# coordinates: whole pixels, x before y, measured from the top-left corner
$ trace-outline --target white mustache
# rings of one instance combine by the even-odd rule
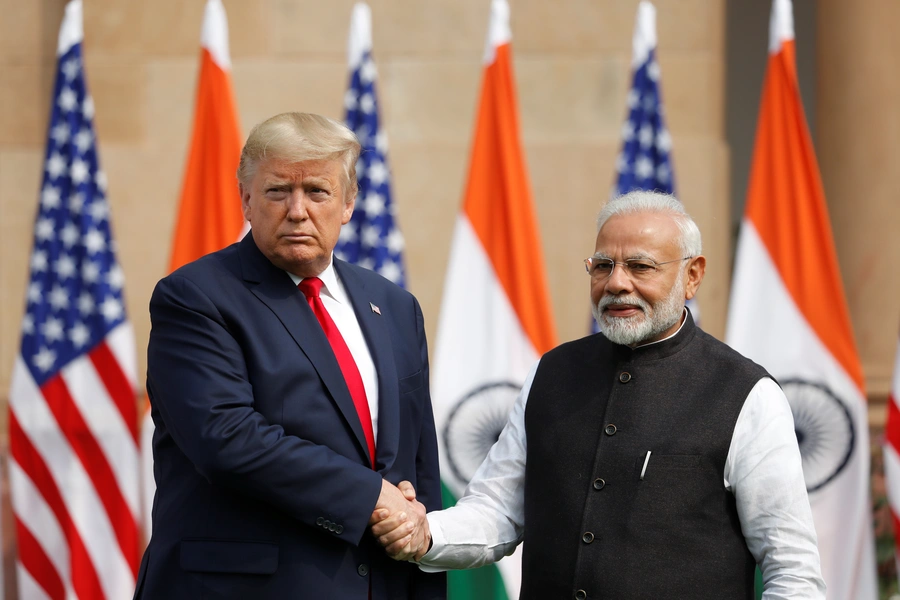
[[[631,305],[636,306],[646,313],[650,309],[650,305],[646,302],[638,297],[624,296],[603,296],[598,303],[598,308],[601,310],[610,306],[623,305]]]

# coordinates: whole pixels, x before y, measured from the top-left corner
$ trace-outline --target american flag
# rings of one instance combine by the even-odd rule
[[[622,128],[622,150],[616,161],[617,180],[613,195],[617,196],[636,190],[644,190],[674,193],[674,181],[670,158],[672,142],[664,121],[659,83],[660,71],[656,57],[655,12],[649,2],[642,2],[638,10],[638,20],[635,33],[632,86],[627,95],[628,116]]]
[[[86,86],[83,67],[81,0],[72,0],[67,6],[59,37],[58,59],[39,205],[35,224],[26,309],[22,324],[21,351],[15,363],[10,400],[10,480],[18,546],[17,578],[20,598],[118,599],[132,597],[139,556],[139,509],[135,390],[136,372],[133,337],[124,310],[123,277],[111,235],[105,178],[99,166],[93,122],[94,106]]]
[[[344,99],[346,113],[345,122],[357,135],[363,149],[356,167],[359,187],[355,210],[351,219],[342,229],[335,253],[337,257],[373,270],[400,286],[405,286],[405,273],[402,256],[404,245],[403,237],[396,223],[387,158],[387,141],[385,132],[380,129],[376,90],[376,67],[372,58],[371,13],[367,3],[357,3],[353,10],[348,47],[350,75],[349,86]]]
[[[674,176],[671,163],[672,140],[665,123],[660,88],[660,69],[656,59],[656,20],[655,9],[650,2],[643,1],[639,4],[634,34],[632,66],[633,70],[632,85],[627,96],[628,116],[622,128],[622,149],[616,161],[616,183],[611,192],[613,198],[635,190],[657,191],[674,195]],[[693,299],[687,302],[695,319],[699,318],[697,303]],[[596,333],[599,329],[596,323],[592,321],[592,331]]]

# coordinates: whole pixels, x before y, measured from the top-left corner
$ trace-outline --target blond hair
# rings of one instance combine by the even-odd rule
[[[316,114],[296,112],[289,112],[274,116],[258,124],[252,129],[242,150],[237,174],[238,182],[247,187],[255,175],[260,162],[271,159],[281,160],[293,163],[309,160],[339,160],[343,163],[345,174],[345,202],[355,197],[357,189],[356,163],[360,153],[360,144],[355,134],[343,124],[333,119]]]

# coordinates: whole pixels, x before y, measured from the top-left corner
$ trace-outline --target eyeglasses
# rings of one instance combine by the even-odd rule
[[[634,258],[619,262],[605,257],[595,255],[584,260],[585,269],[594,279],[605,280],[611,276],[616,265],[621,265],[628,276],[633,280],[646,281],[654,278],[660,271],[660,267],[667,264],[684,261],[694,257],[690,256],[659,263],[647,258]]]

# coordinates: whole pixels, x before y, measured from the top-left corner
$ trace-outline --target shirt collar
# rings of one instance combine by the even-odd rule
[[[317,276],[323,283],[322,292],[341,304],[348,304],[348,298],[334,267],[333,254],[329,261],[328,266]],[[292,273],[288,273],[288,274],[296,286],[304,279]]]

